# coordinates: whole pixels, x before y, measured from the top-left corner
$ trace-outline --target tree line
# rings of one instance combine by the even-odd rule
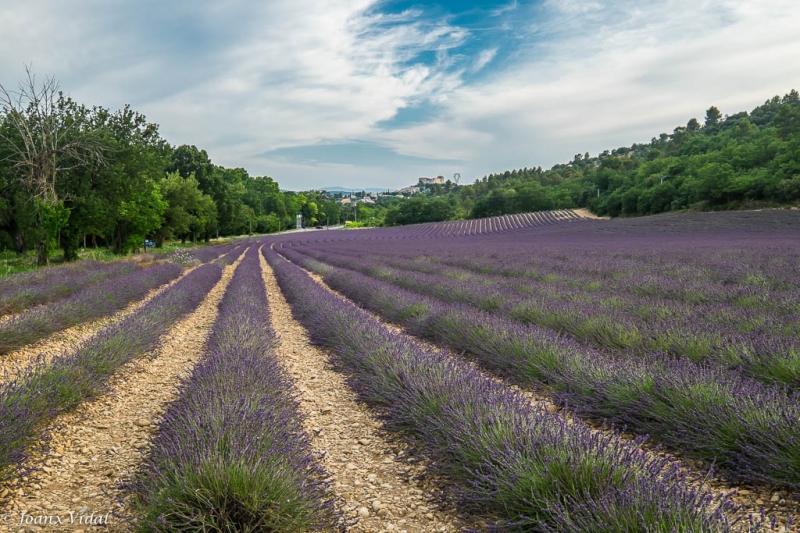
[[[55,247],[61,247],[66,261],[75,259],[81,246],[106,246],[120,255],[143,246],[144,239],[151,237],[159,248],[168,239],[208,240],[213,237],[281,231],[294,225],[298,212],[310,223],[339,216],[339,205],[316,192],[298,194],[279,190],[278,183],[268,176],[250,176],[244,168],[226,168],[212,163],[206,151],[191,145],[172,146],[159,133],[158,125],[147,121],[146,117],[128,107],[114,111],[98,106],[85,106],[64,95],[51,77],[39,84],[31,71],[15,91],[0,85],[0,248],[22,253],[35,249],[38,264],[46,264]]]

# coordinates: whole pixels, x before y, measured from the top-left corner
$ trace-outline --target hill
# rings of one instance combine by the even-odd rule
[[[412,209],[397,205],[387,213],[387,223],[431,222],[426,205],[453,218],[477,218],[543,210],[586,208],[601,216],[635,216],[677,211],[700,211],[789,206],[800,204],[800,96],[795,89],[783,97],[776,96],[755,109],[724,116],[714,105],[708,109],[702,124],[695,118],[667,133],[653,137],[651,142],[608,150],[594,157],[588,153],[575,155],[572,161],[544,170],[540,167],[516,169],[488,175],[470,185],[460,186],[450,183],[426,186],[425,194]]]

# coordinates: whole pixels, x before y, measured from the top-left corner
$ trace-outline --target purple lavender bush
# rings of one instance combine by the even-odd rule
[[[206,353],[189,378],[181,383],[179,397],[166,412],[151,443],[151,453],[132,486],[138,495],[139,531],[191,531],[296,532],[329,528],[337,522],[333,501],[324,479],[328,477],[311,452],[290,380],[280,365],[274,352],[276,337],[269,324],[268,305],[257,250],[254,245],[237,269],[219,306],[219,314],[207,342]]]
[[[265,248],[264,253],[272,267],[297,319],[307,327],[313,342],[333,349],[336,366],[350,374],[349,383],[364,401],[381,412],[389,428],[413,436],[432,461],[431,467],[449,480],[449,494],[466,511],[493,520],[494,528],[512,531],[648,531],[731,531],[731,525],[725,513],[731,509],[727,500],[715,500],[701,488],[692,488],[686,475],[666,459],[649,458],[636,443],[623,442],[615,432],[600,433],[530,403],[522,394],[486,377],[468,365],[442,353],[431,352],[403,336],[393,333],[361,310],[314,283],[303,271]]]
[[[155,348],[160,338],[175,321],[196,309],[220,278],[222,269],[217,265],[207,263],[193,271],[120,322],[105,328],[73,352],[57,356],[48,364],[37,360],[22,374],[12,381],[0,384],[0,479],[10,477],[25,456],[25,449],[44,431],[44,426],[56,416],[104,392],[107,386],[107,379],[123,365]]]
[[[121,310],[131,302],[144,298],[151,290],[175,279],[183,272],[183,268],[174,264],[169,263],[158,265],[104,281],[99,284],[89,287],[69,297],[45,307],[33,309],[0,324],[0,354],[4,354],[36,341],[49,335],[76,325],[110,315]]]

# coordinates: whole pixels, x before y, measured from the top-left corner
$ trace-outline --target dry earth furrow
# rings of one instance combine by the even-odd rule
[[[115,323],[125,318],[159,294],[179,281],[196,267],[184,271],[178,278],[150,291],[143,299],[132,302],[122,310],[112,315],[88,322],[83,323],[55,333],[34,343],[4,355],[0,356],[0,384],[11,380],[37,360],[46,363],[56,356],[62,353],[75,350],[80,344],[87,341],[99,332],[102,328]]]
[[[381,423],[365,404],[357,401],[355,393],[346,385],[344,376],[332,369],[326,352],[310,343],[304,327],[292,317],[291,310],[278,285],[271,268],[261,256],[262,268],[268,295],[272,325],[279,338],[278,356],[289,372],[300,394],[299,398],[305,426],[315,451],[322,454],[322,464],[333,477],[333,487],[338,497],[344,500],[345,515],[358,519],[351,531],[382,532],[397,531],[410,533],[458,531],[463,524],[452,512],[439,510],[433,502],[440,492],[434,482],[427,476],[424,464],[405,461],[409,456],[409,446],[401,440],[381,430]]]
[[[91,402],[84,403],[74,411],[57,418],[48,436],[48,450],[32,450],[26,466],[35,471],[0,490],[0,502],[8,516],[5,526],[0,523],[0,531],[18,531],[87,530],[102,524],[104,531],[128,531],[132,529],[126,521],[112,514],[126,515],[120,485],[139,465],[159,418],[176,395],[178,379],[189,372],[202,355],[208,332],[218,313],[217,306],[242,256],[224,269],[222,277],[195,312],[173,326],[150,357],[143,357],[129,363],[111,379],[109,392]],[[61,526],[20,525],[23,511],[31,517],[50,517],[51,523],[61,519]],[[84,523],[92,516],[97,525],[93,526],[79,523],[82,516]]]
[[[800,526],[797,522],[800,517],[800,501],[793,500],[790,493],[785,490],[775,490],[768,486],[743,484],[732,485],[719,476],[710,476],[702,480],[705,487],[716,494],[724,493],[729,494],[736,492],[730,496],[731,500],[742,507],[744,513],[759,517],[763,509],[769,518],[777,520],[777,533],[800,533]],[[367,309],[362,309],[392,331],[406,335],[417,343],[432,351],[442,351],[460,360],[493,381],[504,383],[530,400],[533,404],[542,405],[552,412],[563,411],[566,421],[589,424],[594,430],[606,433],[611,430],[575,416],[570,411],[564,411],[552,402],[551,398],[520,387],[486,371],[474,361],[466,358],[446,347],[439,346],[409,333],[402,326],[388,322],[378,315]],[[680,463],[684,470],[695,473],[694,478],[700,478],[699,472],[707,472],[711,466],[702,462],[682,458],[678,452],[669,453],[646,444],[645,450],[663,457],[668,455]],[[306,271],[311,278],[323,287],[341,299],[350,302],[349,298],[328,286],[322,277],[315,273]],[[624,434],[623,438],[632,439],[636,436],[632,434]],[[745,519],[740,525],[746,529],[747,525]],[[796,522],[790,526],[790,521]]]

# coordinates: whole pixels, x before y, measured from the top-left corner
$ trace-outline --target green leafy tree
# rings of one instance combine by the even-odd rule
[[[162,222],[155,234],[155,241],[156,247],[162,247],[164,240],[178,235],[185,240],[188,234],[195,234],[202,231],[210,221],[212,216],[208,211],[217,211],[209,195],[204,195],[200,189],[193,173],[188,178],[184,178],[176,171],[168,174],[159,181],[161,195],[167,205],[162,217]]]

